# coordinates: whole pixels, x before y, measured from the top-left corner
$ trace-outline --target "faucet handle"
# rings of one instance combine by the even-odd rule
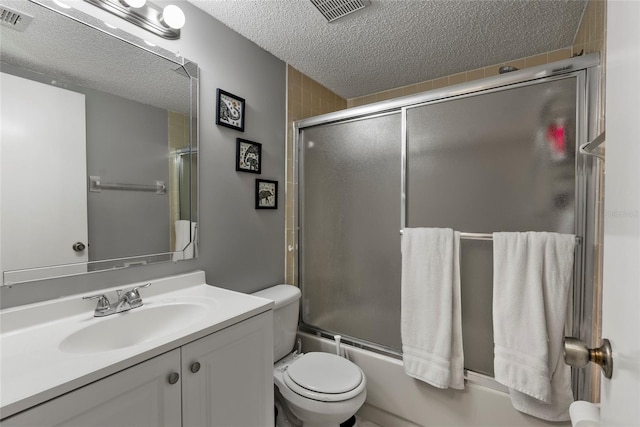
[[[143,304],[138,290],[142,288],[146,288],[150,286],[151,286],[151,282],[141,286],[135,287],[126,293],[126,295],[128,295],[129,300],[129,304],[131,308],[136,308],[142,306]]]
[[[112,309],[111,305],[106,295],[102,294],[97,294],[97,295],[82,297],[86,300],[98,299],[97,305],[95,309],[94,316],[99,317],[109,314]]]
[[[138,293],[138,289],[150,287],[151,285],[151,283],[147,283],[147,284],[133,288],[132,291],[133,292]]]

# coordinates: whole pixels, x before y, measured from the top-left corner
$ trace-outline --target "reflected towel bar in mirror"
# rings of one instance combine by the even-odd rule
[[[90,176],[90,184],[89,191],[94,192],[100,192],[103,190],[116,190],[133,191],[154,192],[157,194],[166,194],[166,185],[164,181],[156,181],[155,185],[128,184],[120,183],[110,183],[102,182],[99,176]]]

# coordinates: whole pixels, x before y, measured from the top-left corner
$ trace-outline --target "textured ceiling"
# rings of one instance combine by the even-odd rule
[[[68,83],[109,93],[146,104],[176,112],[189,113],[190,101],[190,82],[186,76],[175,71],[179,65],[139,48],[33,3],[22,0],[3,0],[1,4],[35,17],[23,33],[0,25],[0,55],[2,62],[47,76],[63,87]]]
[[[571,46],[587,2],[581,0],[372,0],[370,6],[329,24],[308,0],[187,0],[226,25],[341,96],[348,99],[452,74]]]

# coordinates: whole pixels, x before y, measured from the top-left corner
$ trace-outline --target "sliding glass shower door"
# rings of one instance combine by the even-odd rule
[[[300,242],[302,248],[299,268],[303,293],[303,322],[324,330],[358,338],[400,352],[400,284],[401,154],[401,114],[396,113],[303,129],[300,141],[300,171],[305,186],[300,198],[301,220]]]
[[[579,234],[575,228],[576,184],[576,156],[577,78],[565,78],[463,97],[443,100],[407,108],[406,121],[407,172],[406,177],[406,227],[443,227],[469,233],[490,233],[500,231],[544,231]],[[493,253],[492,241],[461,239],[461,290],[465,368],[493,376],[493,325],[492,321]]]
[[[401,229],[405,227],[443,227],[469,233],[490,233],[498,231],[544,231],[575,234],[584,238],[584,186],[577,141],[586,140],[585,73],[576,73],[477,90],[452,92],[402,105],[390,112],[352,117],[300,127],[298,136],[299,194],[299,253],[298,278],[302,293],[302,324],[312,329],[345,336],[363,345],[400,355]],[[463,240],[461,244],[461,288],[465,369],[493,376],[492,292],[493,280],[493,257],[491,240]],[[576,256],[576,283],[582,284],[581,246]]]

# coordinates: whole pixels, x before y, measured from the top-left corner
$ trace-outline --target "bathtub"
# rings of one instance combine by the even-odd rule
[[[363,370],[367,380],[367,400],[357,415],[384,427],[442,426],[469,427],[479,426],[488,427],[515,427],[570,426],[570,422],[562,423],[547,422],[521,413],[512,408],[508,393],[467,381],[464,391],[438,389],[407,376],[403,370],[402,361],[355,347],[343,345],[349,359],[355,363]],[[335,345],[333,341],[299,331],[298,336],[302,342],[303,352],[317,351],[335,352]]]

